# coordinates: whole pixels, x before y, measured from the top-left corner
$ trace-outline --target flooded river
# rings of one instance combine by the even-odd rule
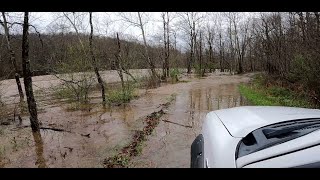
[[[250,81],[250,77],[245,75],[241,76],[219,75],[214,74],[202,79],[185,77],[186,82],[174,84],[167,84],[155,89],[141,90],[140,97],[127,104],[110,108],[102,108],[100,104],[93,104],[90,109],[83,111],[66,111],[67,104],[61,103],[54,103],[42,105],[39,117],[43,127],[65,130],[59,131],[47,129],[42,129],[40,134],[33,134],[30,127],[24,127],[30,124],[27,116],[22,116],[22,122],[16,121],[9,125],[0,125],[0,167],[103,167],[102,161],[106,158],[114,155],[131,142],[133,134],[144,127],[143,118],[160,108],[161,104],[167,102],[171,95],[175,93],[175,99],[166,111],[159,124],[144,143],[141,154],[133,158],[129,163],[129,167],[190,167],[190,145],[201,129],[202,122],[205,115],[209,111],[248,104],[240,95],[238,91],[238,83]]]

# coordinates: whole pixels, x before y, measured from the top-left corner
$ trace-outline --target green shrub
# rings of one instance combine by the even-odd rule
[[[123,90],[122,87],[118,88],[112,89],[107,90],[106,97],[108,102],[112,104],[118,104],[127,103],[131,101],[134,97],[136,97],[134,93],[134,86],[131,84],[127,83],[124,88]]]
[[[290,97],[292,96],[291,92],[287,89],[286,88],[273,86],[274,87],[270,87],[269,89],[269,93],[273,96],[280,97]]]
[[[179,76],[181,73],[178,68],[174,68],[170,69],[169,73],[171,80],[172,83],[175,83],[179,81]]]

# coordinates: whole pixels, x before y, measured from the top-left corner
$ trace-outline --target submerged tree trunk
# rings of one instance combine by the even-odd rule
[[[7,23],[6,16],[5,17],[5,12],[2,12],[3,20],[1,23],[4,29],[7,43],[7,47],[10,54],[10,59],[12,63],[15,70],[15,78],[19,94],[20,98],[20,101],[22,101],[24,100],[24,96],[23,91],[21,86],[20,77],[16,60],[15,56],[15,52],[14,51],[11,47],[11,40],[9,30]]]
[[[104,83],[100,75],[96,60],[95,56],[94,56],[92,43],[93,35],[93,31],[92,16],[92,12],[90,12],[89,15],[89,21],[91,30],[90,32],[89,43],[90,53],[92,60],[92,61],[94,67],[94,71],[96,75],[98,82],[101,88],[101,96],[103,101],[103,105],[105,105],[106,101],[105,94],[105,90]]]
[[[34,97],[32,85],[32,74],[30,68],[29,54],[28,27],[29,29],[28,19],[29,13],[25,11],[24,18],[23,28],[22,43],[22,63],[24,80],[25,90],[27,98],[28,107],[30,115],[30,120],[32,131],[36,132],[40,132],[39,129],[39,125],[37,111],[37,105],[35,100]]]
[[[35,165],[38,165],[38,168],[47,168],[46,161],[44,157],[44,151],[43,142],[41,136],[42,135],[38,132],[34,132],[33,134],[32,132],[35,144],[36,154],[36,161]]]

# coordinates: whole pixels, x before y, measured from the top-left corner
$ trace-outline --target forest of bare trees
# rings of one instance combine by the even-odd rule
[[[1,25],[0,36],[0,73],[1,79],[15,78],[21,99],[25,99],[19,77],[25,78],[24,83],[33,83],[25,76],[93,71],[95,73],[97,81],[100,85],[103,103],[105,100],[105,83],[100,75],[99,71],[112,69],[117,70],[124,86],[123,73],[130,74],[127,69],[150,69],[152,77],[158,81],[164,80],[170,76],[170,70],[176,68],[186,68],[188,74],[193,73],[203,76],[216,70],[227,71],[231,74],[240,74],[250,72],[264,71],[271,77],[289,84],[293,87],[299,88],[317,102],[320,102],[320,85],[319,81],[320,49],[319,42],[320,32],[320,18],[318,12],[286,12],[252,13],[231,12],[217,13],[191,12],[162,12],[157,18],[155,13],[112,13],[118,19],[111,23],[122,23],[138,29],[139,37],[131,39],[118,29],[112,34],[99,35],[95,33],[100,25],[93,21],[95,13],[57,13],[55,23],[50,32],[40,32],[37,26],[15,17],[11,13],[3,12],[0,21]],[[32,100],[32,86],[25,86],[30,107],[36,110],[35,104]],[[150,35],[151,28],[146,25],[151,22],[159,22],[160,26],[154,35]],[[82,31],[85,22],[90,25],[89,31]],[[158,74],[157,68],[162,69],[162,74]],[[63,79],[76,84],[75,80]],[[24,14],[24,18],[28,18],[29,14]],[[31,115],[36,119],[36,114]],[[70,30],[65,30],[67,26]]]

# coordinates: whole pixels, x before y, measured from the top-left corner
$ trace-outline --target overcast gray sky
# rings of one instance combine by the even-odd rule
[[[137,12],[127,12],[123,13],[117,12],[93,12],[93,17],[94,33],[98,35],[109,36],[114,36],[116,32],[121,33],[121,36],[135,40],[142,41],[141,30],[140,28],[131,24],[123,19],[128,19],[132,21],[138,22]],[[65,17],[63,17],[63,12],[32,12],[30,15],[30,23],[37,27],[38,31],[42,33],[55,33],[63,31],[67,32],[74,31],[72,27]],[[160,39],[162,38],[163,24],[161,16],[161,12],[148,12],[146,13],[142,13],[142,18],[143,22],[148,22],[144,24],[146,36],[149,43],[154,44],[161,43]],[[182,50],[187,47],[185,38],[186,34],[182,29],[178,22],[181,20],[175,12],[171,12],[171,17],[176,17],[171,20],[170,24],[171,28],[175,30],[177,37],[177,47]],[[81,12],[75,14],[83,14],[80,17],[78,22],[76,22],[79,27],[79,31],[83,33],[89,33],[89,16],[87,12]],[[217,23],[216,21],[219,13],[209,13],[201,12],[200,15],[207,15],[201,20],[203,21],[202,26],[207,26],[205,25]],[[22,21],[23,13],[9,13],[9,21]],[[243,20],[248,17],[256,15],[258,13],[241,13],[241,19]],[[15,27],[12,32],[21,33],[21,29],[19,27]],[[222,18],[221,26],[224,26],[224,22]],[[70,17],[72,17],[72,13],[70,13]]]

